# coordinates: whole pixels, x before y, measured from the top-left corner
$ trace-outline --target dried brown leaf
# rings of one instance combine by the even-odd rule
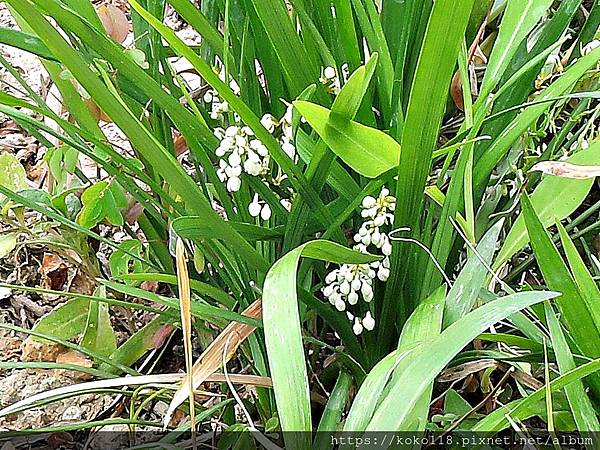
[[[539,171],[543,173],[564,178],[577,179],[585,179],[594,178],[600,175],[600,166],[591,166],[577,165],[565,162],[557,161],[543,161],[534,165],[529,171]]]
[[[237,322],[233,322],[228,325],[206,349],[193,366],[191,383],[195,391],[211,375],[221,367],[223,362],[223,353],[226,347],[227,349],[226,361],[229,361],[243,341],[254,332],[255,327],[250,325]],[[174,395],[164,420],[164,424],[168,424],[173,413],[179,405],[181,405],[189,395],[190,387],[190,381],[186,374],[186,378]],[[241,313],[245,316],[260,319],[262,312],[262,305],[261,300],[257,300]]]
[[[126,15],[116,6],[109,4],[103,4],[97,8],[98,15],[107,33],[112,39],[118,43],[123,43],[129,34],[130,26]]]

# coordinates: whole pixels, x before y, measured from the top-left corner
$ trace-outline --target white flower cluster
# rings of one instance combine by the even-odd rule
[[[361,320],[346,309],[350,306],[357,305],[361,297],[367,304],[373,300],[373,282],[376,277],[384,283],[390,276],[390,263],[389,259],[392,249],[388,234],[381,229],[392,224],[396,200],[395,197],[391,196],[388,189],[383,188],[378,198],[368,196],[363,199],[361,215],[367,220],[362,224],[358,232],[354,237],[355,244],[354,249],[365,253],[369,252],[369,247],[373,246],[383,253],[384,259],[368,264],[345,264],[329,273],[324,280],[326,284],[322,290],[323,294],[338,311],[346,311],[347,317],[353,324],[353,330],[356,335],[361,334],[363,330],[372,331],[376,322],[369,310]]]
[[[269,169],[269,154],[266,147],[260,140],[255,138],[253,132],[249,127],[245,126],[232,125],[225,129],[221,128],[216,128],[214,133],[216,137],[220,139],[220,143],[215,152],[220,159],[217,174],[222,182],[226,182],[227,189],[231,192],[235,192],[239,190],[241,186],[241,177],[242,169],[247,173],[254,176],[263,175],[267,173]]]
[[[224,121],[227,113],[231,112],[228,102],[222,99],[219,95],[217,91],[213,89],[208,89],[205,93],[203,97],[204,102],[211,104],[210,118],[214,120]],[[239,84],[232,78],[229,82],[229,86],[235,95],[239,95],[240,91]],[[225,79],[225,72],[223,67],[219,73],[219,78],[224,81]],[[237,122],[240,119],[234,111],[234,117]]]
[[[250,127],[241,125],[238,119],[236,124],[225,128],[217,127],[214,132],[220,143],[215,152],[220,159],[217,174],[222,182],[226,183],[227,188],[231,193],[239,190],[241,186],[241,175],[242,171],[252,176],[265,176],[269,171],[270,156],[267,148],[260,140],[255,137],[254,133]],[[289,105],[283,117],[279,119],[274,118],[271,114],[265,114],[261,120],[261,124],[272,134],[277,133],[281,147],[292,159],[296,159],[296,150],[292,142],[293,137],[292,130],[292,105]]]

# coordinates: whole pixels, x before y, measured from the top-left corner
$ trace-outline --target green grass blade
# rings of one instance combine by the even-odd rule
[[[324,450],[333,449],[333,443],[328,433],[332,433],[337,431],[349,397],[352,384],[352,378],[348,373],[341,371],[334,387],[330,395],[326,405],[318,427],[317,432],[312,448],[316,450]]]
[[[575,282],[583,299],[587,304],[590,312],[597,328],[600,329],[600,297],[600,291],[595,281],[585,265],[569,235],[561,223],[557,221],[556,225],[560,235],[561,243],[572,273]]]

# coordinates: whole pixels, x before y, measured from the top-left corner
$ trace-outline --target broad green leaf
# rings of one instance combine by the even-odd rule
[[[165,318],[158,316],[134,334],[124,343],[111,353],[110,360],[115,363],[129,366],[132,365],[148,351],[156,347],[156,343],[153,338],[163,325],[168,323]],[[99,369],[114,372],[114,368],[104,364]]]
[[[374,412],[381,400],[383,392],[397,365],[410,355],[411,350],[402,352],[397,350],[384,357],[373,367],[364,381],[354,399],[344,425],[344,432],[353,432],[365,430]]]
[[[13,251],[17,244],[18,233],[10,232],[0,234],[0,258],[4,258],[10,254]]]
[[[406,431],[409,424],[406,420],[422,395],[440,372],[455,356],[463,348],[479,334],[492,325],[516,312],[533,304],[556,297],[559,293],[551,292],[523,292],[510,295],[482,306],[452,324],[439,335],[429,341],[428,346],[421,351],[394,384],[385,399],[378,407],[366,431],[388,430],[393,431]],[[398,404],[398,399],[402,399],[401,405]]]
[[[391,384],[389,379],[397,379],[418,353],[423,348],[430,337],[440,333],[445,293],[445,288],[441,287],[428,299],[419,306],[408,319],[403,329],[397,350],[384,358],[371,370],[357,394],[350,410],[345,424],[344,431],[349,432],[365,431],[377,407],[388,394]],[[413,431],[422,430],[425,423],[416,419],[428,415],[422,411],[428,407],[430,393],[428,389],[423,395],[411,413],[411,420],[414,424]]]
[[[369,178],[375,178],[388,170],[397,166],[400,153],[400,145],[391,137],[382,131],[339,117],[326,108],[309,102],[301,101],[295,101],[294,106],[302,115],[332,151],[357,172]]]
[[[26,171],[15,155],[6,152],[0,153],[0,185],[14,192],[17,192],[28,188]],[[0,196],[0,201],[4,200],[4,195]]]
[[[78,223],[82,226],[91,229],[105,219],[114,225],[120,226],[123,225],[123,218],[118,207],[123,207],[122,194],[118,195],[119,190],[115,187],[114,183],[110,183],[106,181],[100,181],[87,188],[83,193],[81,197],[82,207],[77,219]]]
[[[426,350],[432,337],[438,336],[442,329],[442,320],[445,313],[444,308],[446,298],[446,286],[442,285],[418,306],[411,315],[402,330],[398,348],[400,352],[414,350],[398,364],[391,379],[390,388],[402,377],[404,372],[421,352]],[[424,391],[407,418],[407,429],[417,432],[425,431],[433,387],[433,380]],[[389,392],[384,393],[385,399]]]
[[[499,234],[502,229],[503,221],[500,221],[487,231],[479,243],[476,248],[477,254],[471,252],[467,261],[455,281],[446,298],[444,318],[444,323],[446,326],[451,324],[469,312],[472,308],[484,283],[488,273],[486,265],[481,260],[485,261],[489,267],[492,261],[498,239]]]
[[[141,257],[142,255],[142,246],[139,240],[135,239],[124,240],[119,246],[118,249],[111,254],[109,258],[109,265],[112,277],[117,277],[122,276],[131,272],[142,272],[142,264],[140,260],[132,257],[132,254]]]
[[[581,380],[577,380],[564,388],[572,413],[578,428],[578,431],[588,433],[600,430],[600,424],[597,419],[595,410],[585,390]],[[574,359],[560,325],[552,307],[549,303],[544,303],[545,315],[552,342],[552,346],[561,374],[565,374],[572,370],[576,367]]]
[[[83,298],[74,298],[57,307],[41,319],[33,328],[36,332],[54,336],[58,338],[67,340],[77,336],[84,332],[89,311],[90,300]]]
[[[593,184],[594,179],[570,179],[553,176],[545,176],[534,190],[531,196],[531,202],[545,229],[555,223],[556,219],[561,220],[569,216],[583,201],[587,196]],[[522,213],[513,224],[496,258],[493,266],[495,270],[500,267],[529,242],[524,220]],[[600,142],[592,144],[589,148],[579,151],[566,160],[570,163],[582,165],[600,165]]]
[[[316,240],[304,244],[289,252],[275,263],[268,272],[263,287],[263,321],[267,353],[279,418],[283,432],[296,431],[308,432],[312,430],[310,407],[310,399],[297,296],[297,271],[301,256],[337,263],[350,263],[355,264],[375,261],[378,257],[360,253],[327,241]],[[284,435],[287,447],[291,449],[306,449],[310,447],[309,434],[298,435]]]
[[[109,305],[104,302],[90,302],[89,307],[89,311],[85,327],[85,331],[81,341],[81,346],[105,356],[111,355],[116,349],[116,337],[112,327],[109,312]],[[106,297],[106,287],[100,286],[93,295]]]

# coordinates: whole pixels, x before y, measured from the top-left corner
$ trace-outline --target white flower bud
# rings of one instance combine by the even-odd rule
[[[372,300],[373,296],[373,292],[372,288],[369,284],[365,283],[364,283],[361,288],[361,292],[365,301],[369,302]]]
[[[253,201],[249,205],[248,209],[249,213],[252,217],[256,217],[260,214],[261,210],[261,206],[258,199],[258,194],[255,194]]]
[[[358,278],[354,278],[351,283],[351,289],[352,291],[356,291],[360,290],[362,284]]]
[[[375,321],[370,312],[368,311],[362,321],[362,324],[366,330],[371,331],[374,329],[375,325]]]
[[[236,126],[229,126],[225,131],[225,136],[227,137],[231,137],[233,138],[238,132],[239,128]]]
[[[209,90],[204,94],[203,99],[205,103],[211,103],[213,100],[213,92],[210,90]]]
[[[325,78],[330,79],[331,79],[335,78],[336,74],[336,72],[335,68],[329,66],[325,68],[323,73]]]
[[[334,291],[334,289],[332,285],[330,284],[323,288],[323,292],[322,290],[324,296],[327,297],[331,296],[331,295]]]
[[[375,206],[376,204],[376,199],[371,196],[365,196],[362,202],[362,207],[368,209],[369,209]]]
[[[381,233],[380,233],[378,228],[375,228],[375,229],[372,234],[371,239],[372,244],[378,247],[380,247],[379,246],[381,242]]]
[[[355,318],[355,321],[353,327],[353,331],[355,335],[359,335],[362,333],[363,329],[363,327],[360,322],[358,318]]]
[[[379,215],[374,218],[374,225],[377,227],[384,225],[385,221],[385,216]]]
[[[335,282],[337,277],[337,271],[335,270],[333,271],[328,273],[325,279],[325,281],[327,284],[331,284]]]
[[[347,311],[346,314],[350,322],[351,320],[351,323],[354,319],[354,315],[349,311]]]
[[[340,298],[337,299],[335,303],[335,306],[338,311],[344,311],[346,307],[345,302]]]
[[[260,214],[262,219],[264,220],[268,220],[271,216],[272,212],[270,207],[268,203],[264,203],[266,204],[263,206]]]
[[[240,155],[235,152],[233,152],[229,155],[228,160],[228,161],[231,166],[238,166],[241,164],[241,160]]]
[[[350,284],[347,282],[349,281],[344,281],[340,286],[340,292],[344,295],[348,295],[350,292]]]
[[[348,303],[351,305],[355,305],[358,303],[359,297],[357,293],[353,291],[348,294]]]
[[[390,242],[388,241],[382,245],[381,250],[384,255],[387,256],[391,255],[392,251],[392,246]]]
[[[227,180],[227,190],[230,192],[236,192],[240,189],[241,185],[241,179],[237,177],[232,177]]]
[[[377,276],[379,279],[380,280],[384,282],[389,278],[390,271],[388,268],[380,267],[378,271]]]

